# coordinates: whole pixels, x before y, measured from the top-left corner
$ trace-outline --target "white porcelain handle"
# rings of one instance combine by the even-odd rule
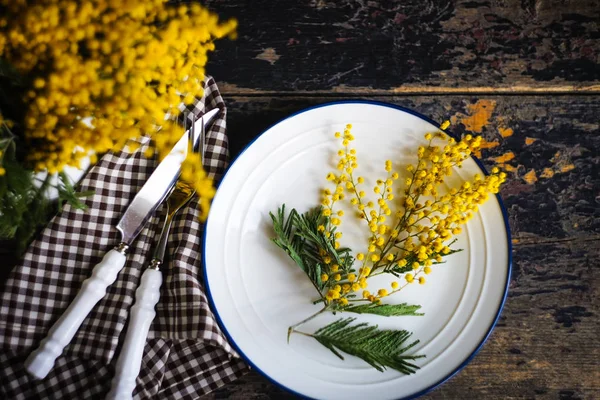
[[[106,398],[108,400],[115,400],[132,399],[132,394],[136,385],[136,379],[139,374],[145,345],[150,326],[155,316],[155,307],[160,297],[160,287],[162,283],[162,274],[159,270],[147,269],[142,276],[140,285],[136,291],[136,298],[135,303],[131,308],[128,328],[121,352],[117,361],[115,375],[112,381],[112,387]]]
[[[125,264],[126,256],[117,250],[111,250],[104,257],[100,263],[95,266],[91,276],[83,282],[81,289],[73,301],[62,315],[52,327],[45,339],[42,340],[38,349],[31,353],[25,362],[25,366],[28,372],[38,379],[45,378],[54,365],[55,361],[62,353],[64,349],[70,342],[86,317],[97,303],[105,296],[107,287],[112,284]]]

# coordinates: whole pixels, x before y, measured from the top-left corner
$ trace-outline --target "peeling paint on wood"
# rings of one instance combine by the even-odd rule
[[[513,128],[499,127],[499,132],[502,137],[505,138],[512,136],[514,133]]]
[[[513,277],[506,306],[496,329],[481,351],[467,367],[448,382],[423,398],[428,399],[464,399],[467,392],[469,398],[502,399],[510,398],[545,399],[600,399],[600,344],[597,333],[600,329],[598,299],[600,295],[600,196],[600,96],[486,96],[480,98],[473,96],[370,96],[367,99],[384,101],[414,109],[439,122],[454,116],[470,116],[480,100],[494,101],[494,108],[480,134],[487,144],[481,152],[481,160],[489,169],[497,158],[503,156],[509,179],[501,194],[508,210],[513,239]],[[314,105],[346,98],[330,96],[226,96],[229,115],[228,126],[234,154],[263,130],[291,113]],[[289,399],[296,398],[267,381],[256,372],[251,373],[206,398],[213,399],[228,398]],[[457,119],[449,130],[459,135],[470,132],[466,129],[479,124],[464,124]],[[513,129],[513,135],[502,135],[502,129]]]
[[[255,0],[208,0],[207,4],[225,16],[233,16],[239,19],[239,38],[235,41],[221,41],[210,58],[208,70],[218,81],[238,87],[237,95],[257,90],[266,94],[311,91],[354,93],[363,95],[429,93],[540,93],[582,91],[600,91],[600,28],[600,2],[593,0],[566,1],[562,0],[522,0],[482,1],[462,0],[443,2],[432,0],[386,1],[382,0],[360,1],[351,0],[306,2]],[[253,57],[269,47],[282,58],[270,65]],[[359,69],[333,80],[334,74],[352,70],[362,65]],[[224,85],[225,93],[233,93]]]
[[[312,90],[300,89],[283,89],[277,90],[254,88],[250,88],[224,81],[219,85],[222,94],[233,96],[246,96],[253,95],[268,96],[291,95],[322,95],[371,96],[402,95],[408,96],[415,95],[465,95],[469,96],[476,95],[502,94],[515,95],[534,95],[538,94],[547,95],[582,94],[590,94],[594,95],[600,93],[600,84],[594,84],[588,85],[580,84],[576,86],[572,85],[541,84],[537,86],[517,85],[508,87],[486,86],[472,86],[450,87],[438,85],[430,86],[405,85],[401,87],[389,89],[379,89],[370,87],[339,85],[329,89],[316,89]],[[220,77],[223,72],[215,71],[213,73]]]
[[[482,99],[473,104],[469,104],[466,106],[467,110],[467,115],[461,114],[457,114],[451,117],[451,121],[453,124],[460,123],[464,125],[466,130],[473,133],[481,133],[484,127],[488,125],[496,104],[496,102],[492,100]]]
[[[206,70],[216,78],[228,108],[228,130],[232,156],[273,123],[308,106],[349,98],[364,98],[398,104],[420,112],[439,122],[452,118],[451,131],[458,135],[473,133],[484,137],[482,149],[477,155],[487,168],[500,161],[509,178],[501,194],[506,206],[513,236],[513,276],[507,303],[497,327],[481,351],[463,371],[423,399],[600,399],[600,304],[600,108],[600,1],[594,0],[459,0],[448,2],[429,0],[383,1],[338,0],[280,1],[256,0],[208,0],[204,3],[223,15],[239,19],[238,40],[219,42]],[[205,399],[296,399],[254,371],[210,395]],[[1,260],[6,272],[17,260]]]
[[[313,105],[350,97],[385,101],[411,108],[439,122],[453,118],[452,133],[476,133],[484,138],[480,159],[489,168],[499,157],[509,178],[502,194],[509,215],[514,247],[513,279],[505,311],[489,341],[466,369],[423,399],[600,399],[599,291],[600,286],[600,142],[600,1],[528,0],[387,1],[317,0],[294,2],[208,0],[209,5],[239,19],[240,37],[236,42],[220,42],[206,70],[217,78],[229,108],[228,123],[232,154],[236,154],[260,132],[291,113]],[[260,399],[295,399],[253,371],[240,380],[212,394],[207,398]],[[269,47],[280,57],[273,63],[253,58]]]
[[[524,175],[523,174],[523,179],[529,184],[534,184],[538,179],[536,173],[534,169],[531,169],[531,170]]]
[[[503,165],[512,160],[515,158],[515,154],[511,151],[508,152],[503,154],[497,157],[493,157],[489,159],[500,165]]]
[[[254,58],[256,59],[266,61],[270,63],[271,65],[275,64],[280,57],[273,48],[266,48],[259,54]]]
[[[550,168],[544,168],[541,175],[540,174],[541,178],[552,178],[554,175],[554,171]]]
[[[596,399],[600,397],[600,371],[598,364],[600,349],[597,333],[600,329],[600,319],[594,301],[600,294],[600,280],[595,267],[590,261],[600,259],[600,240],[580,242],[576,241],[529,245],[516,244],[513,253],[514,260],[513,275],[509,296],[500,320],[490,338],[468,366],[448,382],[421,398],[426,400],[449,399],[506,399],[510,398],[529,399]],[[251,372],[239,380],[205,397],[205,399],[292,399],[297,398],[268,382],[256,372]]]
[[[476,157],[481,158],[482,156],[482,151],[494,148],[500,145],[499,141],[496,140],[492,141],[487,141],[484,137],[483,139],[480,146],[480,150],[476,150],[474,154],[475,154]]]
[[[510,153],[511,160],[503,160],[503,169],[509,173],[509,180],[502,194],[510,216],[512,233],[515,238],[541,241],[600,234],[600,154],[600,96],[562,96],[558,97],[538,96],[486,96],[485,99],[495,101],[495,108],[481,134],[485,141],[494,144],[482,150],[480,158],[488,168],[494,165],[494,159]],[[291,113],[310,106],[340,99],[332,96],[324,97],[285,96],[279,97],[226,97],[229,118],[228,123],[232,154],[236,155],[244,146],[265,129]],[[401,105],[422,113],[437,121],[443,121],[454,115],[469,115],[469,107],[481,100],[476,97],[452,96],[430,96],[396,97],[385,96],[368,98]],[[468,132],[463,124],[459,122],[449,127],[450,131],[460,135]],[[514,130],[514,135],[503,138],[499,132],[500,123]],[[525,183],[523,176],[533,169],[538,179],[534,184]],[[525,144],[528,137],[530,144]]]

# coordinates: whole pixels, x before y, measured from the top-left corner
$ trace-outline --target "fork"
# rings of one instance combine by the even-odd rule
[[[133,391],[136,386],[136,379],[139,374],[145,345],[150,326],[155,316],[155,307],[159,300],[162,281],[161,265],[163,264],[169,233],[174,217],[184,206],[188,204],[196,192],[190,185],[179,179],[167,198],[167,211],[163,226],[150,264],[142,275],[140,285],[136,291],[135,304],[131,307],[129,323],[124,343],[116,365],[115,375],[112,381],[111,391],[107,394],[107,400],[114,400],[131,399]],[[204,127],[202,127],[201,135],[199,140],[202,151],[202,158],[204,158]],[[190,132],[190,142],[191,144],[195,134],[193,120]],[[198,154],[197,149],[192,148],[191,152]],[[186,114],[185,125],[188,118]]]

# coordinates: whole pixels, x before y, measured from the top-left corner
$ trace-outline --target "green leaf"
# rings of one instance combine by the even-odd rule
[[[321,264],[317,263],[313,271],[313,274],[312,279],[321,290],[323,286],[322,278],[321,280],[322,269]]]
[[[73,186],[68,176],[62,171],[59,175],[60,181],[56,187],[58,194],[59,199],[58,208],[58,212],[62,211],[62,207],[64,202],[66,202],[76,209],[85,210],[87,209],[87,205],[81,201],[81,198],[90,196],[94,194],[94,191],[77,192]]]
[[[308,274],[309,272],[300,255],[302,248],[302,243],[297,240],[295,240],[293,231],[294,221],[297,217],[297,213],[295,209],[292,209],[288,218],[286,220],[285,211],[285,205],[278,209],[277,216],[272,213],[269,213],[273,222],[273,228],[277,236],[278,237],[271,239],[275,244],[284,250],[303,271]]]
[[[16,247],[20,249],[34,233],[39,224],[45,220],[47,203],[40,194],[41,190],[34,185],[34,177],[31,171],[24,168],[17,160],[15,154],[15,143],[12,141],[4,143],[4,147],[0,148],[3,152],[2,162],[1,166],[5,169],[5,174],[0,177],[0,239],[11,239],[16,238]]]
[[[45,225],[57,210],[57,206],[66,201],[74,207],[81,209],[85,208],[85,204],[79,199],[88,193],[77,193],[65,174],[61,174],[61,180],[56,187],[59,194],[59,203],[53,204],[47,200],[46,193],[50,185],[50,177],[48,177],[38,185],[34,173],[20,162],[17,157],[18,142],[5,125],[0,125],[0,149],[3,153],[0,157],[0,164],[5,170],[5,174],[0,176],[0,240],[11,240],[14,244],[14,251],[17,256],[22,253],[41,227]]]
[[[327,224],[328,220],[323,215],[322,207],[314,208],[301,215],[293,208],[287,216],[285,205],[281,205],[276,214],[270,213],[273,224],[273,228],[276,235],[272,240],[278,247],[282,248],[307,275],[319,293],[323,297],[322,291],[327,284],[321,280],[322,273],[329,271],[329,266],[323,263],[323,255],[319,252],[323,250],[345,271],[352,267],[353,258],[350,254],[351,250],[347,248],[335,249],[334,245],[335,241],[334,234],[327,238],[324,233],[319,231],[319,226]]]
[[[410,264],[403,266],[405,267],[401,267],[397,264],[395,264],[390,267],[386,268],[386,272],[388,272],[392,274],[397,277],[400,277],[400,275],[409,272],[413,270],[412,266]]]
[[[420,368],[411,362],[425,355],[405,355],[406,352],[420,342],[417,340],[409,344],[405,344],[412,334],[405,330],[381,330],[376,326],[370,326],[366,323],[350,325],[355,319],[351,318],[338,320],[318,330],[314,334],[310,335],[340,358],[344,359],[340,351],[360,358],[378,370],[383,371],[387,368],[391,368],[405,374],[411,374]]]
[[[425,315],[422,313],[415,312],[420,309],[421,305],[409,305],[405,303],[395,305],[389,304],[380,304],[370,303],[361,305],[347,307],[343,309],[343,311],[361,314],[373,314],[383,316],[420,316]]]
[[[450,251],[446,254],[439,254],[443,256],[441,257],[444,257],[460,252],[464,250],[462,249],[450,249]]]

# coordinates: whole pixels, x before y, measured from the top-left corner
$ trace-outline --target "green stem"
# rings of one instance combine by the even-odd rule
[[[293,332],[298,332],[294,329],[302,325],[316,317],[329,309],[328,305],[316,313],[310,316],[296,324],[289,327],[288,330],[287,340],[289,344],[289,341],[290,337]]]
[[[312,337],[310,338],[314,337],[314,335],[300,331],[294,331],[295,333],[303,335],[308,337]]]

